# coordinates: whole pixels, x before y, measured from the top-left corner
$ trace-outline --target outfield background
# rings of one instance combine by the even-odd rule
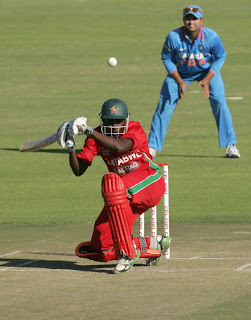
[[[231,111],[242,157],[238,159],[225,159],[225,150],[218,147],[217,131],[209,104],[195,84],[179,104],[172,118],[162,154],[158,154],[157,162],[168,162],[170,179],[171,259],[163,259],[157,268],[146,268],[143,259],[138,260],[132,271],[123,277],[111,273],[116,261],[104,264],[76,257],[73,250],[79,242],[90,239],[94,222],[103,205],[100,182],[107,169],[99,158],[83,177],[75,178],[68,164],[68,154],[55,143],[42,151],[31,153],[20,153],[19,148],[24,141],[53,134],[63,122],[79,116],[86,116],[90,126],[98,126],[101,106],[106,99],[116,97],[126,100],[133,120],[140,121],[148,135],[152,116],[159,98],[160,89],[166,73],[160,58],[161,49],[167,32],[182,25],[182,9],[190,3],[186,1],[148,0],[0,0],[1,51],[0,58],[0,169],[1,188],[0,205],[0,276],[1,282],[0,299],[1,319],[9,320],[88,319],[115,319],[198,320],[247,320],[250,295],[250,252],[250,193],[251,185],[250,160],[251,156],[250,141],[250,29],[250,0],[197,1],[204,11],[205,25],[216,30],[222,38],[227,51],[227,60],[222,69],[227,97],[242,97],[242,100],[227,100]],[[106,61],[111,55],[119,59],[117,68],[109,68]],[[76,137],[77,147],[81,148],[84,137]],[[162,217],[159,213],[159,233],[163,227]],[[146,214],[148,231],[150,214]]]
[[[91,0],[2,0],[0,13],[1,43],[0,66],[1,70],[0,103],[1,112],[0,123],[1,148],[0,152],[1,166],[1,207],[0,224],[57,224],[94,222],[102,207],[100,181],[107,168],[97,158],[84,176],[76,178],[69,167],[67,151],[54,144],[40,152],[30,153],[21,153],[17,150],[24,141],[48,135],[55,132],[61,123],[79,116],[86,116],[91,127],[98,125],[101,105],[107,98],[116,97],[123,99],[129,107],[132,120],[140,121],[148,135],[152,117],[166,72],[160,58],[163,41],[169,31],[182,25],[182,8],[187,5],[186,1],[160,1],[140,0],[135,1]],[[250,223],[250,176],[250,53],[250,4],[248,0],[235,1],[231,0],[213,1],[196,1],[204,11],[205,25],[216,30],[223,40],[227,53],[227,60],[222,69],[227,97],[242,97],[242,100],[228,100],[237,136],[241,159],[225,159],[225,148],[219,150],[216,127],[209,104],[194,83],[192,92],[188,92],[184,100],[180,102],[172,118],[163,151],[157,158],[157,162],[168,162],[170,175],[170,201],[171,223],[187,223],[226,222]],[[111,56],[118,58],[118,67],[108,68],[106,60]],[[81,148],[84,137],[76,137],[77,147]]]

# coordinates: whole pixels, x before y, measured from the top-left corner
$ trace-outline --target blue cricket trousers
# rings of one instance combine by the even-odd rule
[[[174,79],[170,76],[167,76],[164,82],[161,90],[159,102],[153,116],[148,142],[149,147],[156,149],[158,152],[162,150],[165,137],[171,117],[176,107],[179,98],[178,91],[178,86]],[[212,110],[218,129],[218,133],[219,147],[224,147],[235,144],[237,143],[236,136],[234,131],[231,113],[226,102],[224,84],[220,72],[218,72],[211,80],[209,84],[210,97],[209,99]],[[200,81],[205,77],[208,71],[206,71],[197,75],[185,78],[181,78],[188,84],[194,81]]]

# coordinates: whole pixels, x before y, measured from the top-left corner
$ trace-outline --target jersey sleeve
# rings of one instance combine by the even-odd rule
[[[133,150],[139,149],[140,150],[147,153],[149,152],[148,149],[148,145],[147,138],[145,132],[139,122],[130,121],[130,130],[127,131],[121,138],[121,139],[125,138],[133,140],[134,144],[133,146]]]
[[[90,137],[87,137],[85,141],[84,147],[82,149],[77,155],[77,157],[85,162],[89,165],[91,165],[93,159],[96,154],[97,156],[98,152],[97,145],[94,139]]]
[[[169,74],[171,74],[176,71],[177,71],[175,55],[176,53],[176,48],[175,41],[176,43],[175,36],[176,38],[176,33],[173,31],[168,34],[165,40],[161,54],[162,60]]]
[[[226,59],[226,52],[223,44],[218,34],[214,32],[214,33],[210,40],[211,40],[210,43],[211,41],[210,49],[212,56],[211,60],[212,62],[210,69],[210,71],[211,71],[216,74],[221,68],[223,65]]]

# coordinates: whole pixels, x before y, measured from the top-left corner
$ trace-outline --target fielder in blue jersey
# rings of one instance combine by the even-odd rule
[[[239,150],[235,146],[237,142],[233,126],[231,113],[226,102],[225,95],[224,84],[220,72],[220,70],[226,59],[226,53],[222,41],[216,32],[203,26],[203,14],[201,8],[196,5],[191,5],[183,9],[183,18],[184,26],[172,31],[167,35],[162,52],[162,59],[168,73],[161,90],[159,102],[153,117],[148,143],[150,152],[153,157],[156,158],[156,151],[161,151],[171,117],[179,99],[182,99],[185,95],[185,89],[191,90],[189,84],[194,81],[198,82],[197,86],[202,86],[204,96],[209,99],[213,114],[217,124],[219,144],[220,147],[226,147],[226,157],[233,158],[240,158]]]

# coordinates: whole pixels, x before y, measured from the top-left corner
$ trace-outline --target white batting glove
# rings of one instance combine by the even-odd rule
[[[68,135],[67,130],[69,122],[64,122],[59,128],[57,132],[57,136],[56,139],[60,146],[64,148],[66,146],[70,152],[72,152],[76,150],[76,147],[75,142],[73,137]]]
[[[87,127],[87,118],[83,117],[79,117],[69,122],[67,130],[67,135],[73,137],[77,135],[82,135],[85,131]]]
[[[59,127],[57,131],[57,135],[56,139],[60,146],[63,148],[66,146],[67,129],[67,124],[68,126],[69,122],[66,122],[64,123]]]
[[[72,152],[76,149],[75,143],[73,137],[77,135],[87,134],[85,135],[90,136],[91,136],[93,132],[93,128],[87,126],[87,118],[83,117],[79,117],[71,121],[63,123],[58,129],[57,131],[57,135],[56,139],[60,146],[63,148],[67,147],[71,153]]]
[[[65,141],[66,146],[68,149],[70,153],[75,151],[76,150],[76,146],[75,143],[74,138],[70,136],[66,136],[66,143]]]

